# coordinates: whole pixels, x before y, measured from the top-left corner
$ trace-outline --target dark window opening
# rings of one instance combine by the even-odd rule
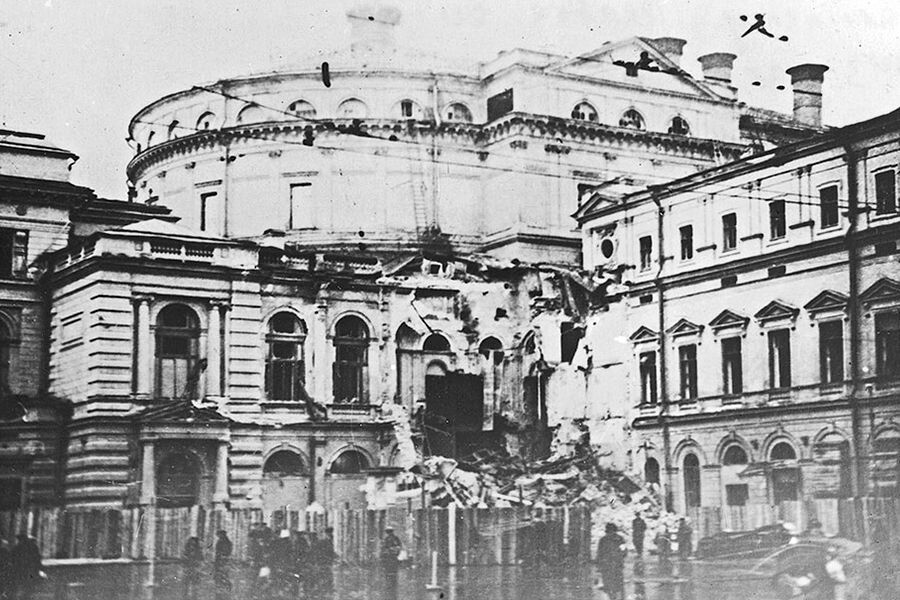
[[[748,464],[749,460],[746,452],[740,445],[732,444],[724,451],[722,462],[723,466],[730,466]]]
[[[680,346],[678,349],[679,359],[680,387],[680,396],[682,400],[696,399],[698,394],[697,389],[697,347],[693,344]]]
[[[560,326],[561,356],[562,362],[571,364],[578,347],[579,341],[584,337],[584,328],[579,326],[571,322],[562,322]]]
[[[490,359],[495,366],[501,364],[504,359],[504,354],[500,340],[494,337],[489,337],[484,339],[479,346],[479,352],[485,359]]]
[[[770,236],[773,240],[785,237],[786,233],[786,219],[785,204],[784,200],[774,200],[769,203]]]
[[[843,381],[844,372],[843,359],[843,323],[839,320],[819,323],[820,382],[825,383],[834,383]]]
[[[730,275],[721,278],[720,283],[721,287],[731,287],[737,284],[737,275]]]
[[[199,321],[195,312],[186,306],[174,304],[162,309],[158,315],[156,327],[157,395],[162,398],[197,398],[201,366],[199,359]]]
[[[353,316],[346,316],[339,321],[335,328],[334,346],[335,350],[334,375],[334,402],[339,403],[366,403],[368,399],[368,387],[367,382],[369,333],[368,328],[360,318]]]
[[[722,359],[723,387],[723,394],[728,395],[742,394],[742,341],[740,337],[724,338],[721,343]]]
[[[217,194],[213,192],[211,193],[206,193],[201,195],[200,200],[200,231],[206,231],[209,225],[209,215],[212,204]]]
[[[440,334],[434,333],[427,337],[423,344],[423,350],[427,352],[449,352],[451,348],[449,343],[445,337]]]
[[[263,467],[263,475],[266,477],[297,477],[305,475],[305,471],[302,458],[295,452],[287,450],[280,450],[273,453],[266,461]]]
[[[28,244],[29,235],[28,231],[8,229],[0,229],[0,278],[22,277],[27,274]]]
[[[644,468],[644,474],[646,482],[659,485],[660,481],[660,469],[658,461],[653,458],[648,458],[645,463]]]
[[[413,102],[409,100],[402,100],[401,103],[401,116],[405,118],[409,118],[413,116],[413,112],[414,106]]]
[[[743,506],[747,504],[749,499],[749,489],[747,484],[728,484],[725,486],[726,496],[726,504],[729,506]]]
[[[783,276],[786,274],[786,265],[776,265],[778,266],[769,267],[767,273],[769,278],[775,278]]]
[[[330,474],[358,474],[370,466],[369,461],[365,455],[358,451],[354,450],[349,450],[340,454],[332,463],[329,470]]]
[[[681,260],[689,260],[693,258],[694,249],[693,240],[693,229],[691,225],[687,225],[680,228],[680,238]]]
[[[900,377],[900,311],[891,311],[875,314],[876,369],[878,377],[891,378]]]
[[[727,251],[735,249],[737,246],[737,217],[736,213],[730,213],[722,216],[723,251]]]
[[[489,122],[494,120],[512,111],[513,109],[513,89],[508,89],[487,99],[487,117]]]
[[[672,120],[668,130],[668,134],[683,135],[685,136],[690,134],[690,127],[687,121],[682,116],[675,116]]]
[[[267,399],[275,401],[299,401],[304,399],[305,369],[304,343],[306,335],[306,329],[302,322],[292,313],[284,311],[276,314],[271,318],[266,338],[268,349],[265,378]]]
[[[639,359],[639,368],[641,388],[641,404],[646,405],[657,404],[657,382],[656,351],[649,351],[640,354]]]
[[[896,212],[897,207],[895,171],[891,169],[874,174],[875,176],[876,214],[886,214]]]
[[[0,510],[7,511],[19,510],[22,506],[23,494],[23,482],[22,478],[14,477],[2,477],[0,480]]]
[[[162,508],[167,508],[191,506],[198,503],[200,479],[200,469],[197,459],[192,454],[185,452],[169,453],[160,463],[157,472],[157,505]]]
[[[790,341],[790,331],[785,329],[768,332],[769,358],[769,384],[771,388],[786,388],[791,386],[791,364]]]
[[[701,506],[701,477],[699,460],[695,454],[688,454],[683,461],[683,471],[684,485],[685,503],[688,508],[697,507]]]
[[[648,236],[644,236],[639,239],[639,246],[640,268],[641,271],[645,271],[650,269],[652,264],[652,237]]]
[[[820,222],[822,228],[831,227],[837,225],[839,220],[838,197],[838,187],[835,185],[822,188],[819,190],[820,204]]]

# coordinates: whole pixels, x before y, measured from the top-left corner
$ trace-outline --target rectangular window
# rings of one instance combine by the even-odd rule
[[[288,229],[295,229],[314,227],[314,222],[310,213],[311,205],[310,201],[311,186],[310,182],[290,184],[290,195],[289,218]]]
[[[408,118],[413,116],[413,105],[412,101],[406,100],[401,101],[401,111],[402,117]]]
[[[641,386],[641,405],[651,405],[657,403],[657,383],[656,352],[654,351],[640,353],[639,359]]]
[[[27,274],[28,254],[28,231],[2,228],[0,231],[0,277],[6,278],[23,276]]]
[[[821,383],[833,383],[843,381],[843,323],[838,320],[819,323],[820,372]]]
[[[202,194],[200,198],[200,230],[203,231],[211,230],[211,226],[215,225],[213,222],[215,211],[214,202],[217,194],[213,192]]]
[[[768,335],[769,347],[769,381],[771,389],[790,387],[791,381],[790,331],[785,329],[770,331]]]
[[[680,228],[681,256],[681,260],[688,260],[692,259],[694,250],[693,241],[693,229],[691,225],[687,225]]]
[[[749,497],[748,484],[728,484],[725,486],[726,494],[726,504],[729,506],[743,506],[747,504]]]
[[[639,238],[640,271],[645,271],[650,269],[652,264],[652,238],[649,236]]]
[[[487,99],[487,104],[488,122],[492,121],[512,111],[513,109],[513,89],[508,89]]]
[[[876,367],[878,376],[892,378],[900,377],[900,312],[896,311],[878,313],[875,317]]]
[[[896,178],[894,169],[889,169],[875,174],[876,214],[886,214],[896,212],[897,203],[896,198]]]
[[[821,227],[824,228],[835,226],[838,224],[839,217],[838,202],[838,185],[824,187],[819,190],[820,202],[820,219]]]
[[[742,393],[742,341],[740,337],[724,338],[721,343],[722,359],[723,385],[723,395],[736,395]]]
[[[730,213],[722,216],[723,251],[734,250],[737,246],[737,218],[736,213]]]
[[[697,359],[696,344],[679,346],[680,396],[682,400],[697,399]]]
[[[784,238],[786,234],[786,223],[785,204],[784,200],[772,200],[769,205],[770,235],[771,239],[777,239]]]

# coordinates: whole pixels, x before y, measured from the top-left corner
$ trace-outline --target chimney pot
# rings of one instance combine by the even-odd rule
[[[697,61],[701,63],[701,67],[704,79],[722,83],[731,83],[732,77],[733,64],[737,57],[734,53],[716,52],[700,56]]]
[[[676,65],[680,67],[680,62],[683,52],[683,48],[688,42],[684,39],[672,37],[662,37],[649,40],[652,45]]]
[[[815,127],[821,127],[822,123],[821,113],[822,109],[822,90],[825,72],[829,69],[827,65],[806,63],[788,68],[785,72],[791,76],[791,82],[793,90],[793,111],[794,119],[802,123]]]

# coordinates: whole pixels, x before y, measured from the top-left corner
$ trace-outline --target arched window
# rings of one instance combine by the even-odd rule
[[[427,337],[423,344],[423,350],[427,352],[449,352],[451,348],[449,343],[443,335],[437,333],[433,333]]]
[[[285,311],[275,314],[270,320],[266,338],[268,349],[266,368],[266,395],[269,400],[280,401],[298,401],[303,399],[302,391],[305,381],[305,364],[304,343],[306,335],[306,329],[303,323],[292,313]]]
[[[470,123],[474,120],[472,114],[469,108],[465,105],[461,103],[453,103],[448,106],[445,111],[445,120],[452,122],[459,122]]]
[[[176,139],[179,135],[180,131],[180,125],[178,120],[173,120],[168,127],[167,135],[167,139],[170,140]]]
[[[659,485],[660,481],[660,469],[658,461],[654,458],[649,458],[645,461],[644,470],[644,476],[647,483]]]
[[[732,444],[727,448],[723,454],[722,463],[724,466],[743,465],[748,463],[748,457],[746,452],[740,445]]]
[[[795,460],[797,457],[795,450],[788,442],[779,442],[774,445],[770,452],[770,460],[774,461],[779,460]]]
[[[500,340],[495,337],[488,337],[483,340],[479,346],[479,354],[486,358],[491,359],[495,365],[501,364],[504,358],[504,354]]]
[[[336,118],[366,118],[368,113],[368,109],[365,103],[360,100],[355,98],[344,100],[338,107]]]
[[[198,384],[202,365],[199,360],[199,321],[195,312],[186,306],[178,304],[173,304],[161,309],[156,322],[156,352],[157,396],[163,398],[196,398],[198,393]]]
[[[329,472],[333,474],[357,474],[361,473],[363,469],[369,468],[369,462],[365,455],[356,450],[347,450],[340,454],[332,463],[330,467]]]
[[[301,118],[310,119],[315,118],[317,114],[315,107],[307,101],[303,100],[297,100],[288,105],[288,112],[289,112]]]
[[[420,120],[423,116],[423,112],[421,106],[413,100],[405,99],[399,102],[397,106],[398,108],[399,117],[405,119],[411,119]]]
[[[215,116],[212,112],[207,111],[202,114],[197,121],[196,125],[196,129],[201,130],[207,130],[212,129]]]
[[[242,109],[240,111],[237,116],[237,124],[245,124],[263,121],[264,117],[262,109],[257,104],[248,104]]]
[[[672,120],[669,127],[668,132],[670,134],[686,136],[690,134],[690,127],[687,121],[682,116],[675,116]]]
[[[684,458],[683,465],[684,490],[685,504],[687,508],[698,507],[701,505],[701,476],[699,460],[695,454],[689,454]]]
[[[634,109],[628,109],[622,116],[619,121],[619,126],[621,127],[642,130],[646,129],[644,119],[638,111]]]
[[[336,323],[334,336],[335,360],[333,367],[334,391],[334,402],[339,403],[364,403],[368,402],[367,367],[369,336],[369,330],[365,323],[357,316],[345,316]]]
[[[147,139],[147,148],[151,147],[155,142],[155,131],[151,130],[148,134]]]
[[[276,478],[285,477],[300,477],[306,474],[301,456],[295,452],[287,450],[279,450],[270,455],[263,467],[263,476]]]
[[[161,508],[183,507],[197,504],[198,500],[201,472],[199,462],[193,454],[186,452],[173,452],[166,455],[160,462],[158,466],[156,479],[157,485],[157,505]]]
[[[875,494],[881,496],[900,496],[900,431],[893,429],[887,429],[878,433],[872,443],[872,472],[871,476],[874,486]]]
[[[433,361],[426,367],[425,382],[425,388],[426,408],[428,412],[436,414],[444,414],[448,412],[449,407],[447,406],[448,396],[448,389],[447,370],[443,363],[439,361]]]
[[[574,119],[595,122],[598,120],[597,110],[590,104],[586,102],[581,102],[574,107],[570,116]]]

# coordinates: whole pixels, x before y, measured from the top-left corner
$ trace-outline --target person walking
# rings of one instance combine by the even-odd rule
[[[215,546],[214,565],[214,580],[216,599],[225,599],[230,598],[232,590],[232,585],[230,579],[230,560],[233,550],[233,545],[224,530],[217,531],[217,541]]]
[[[196,599],[198,596],[198,589],[200,585],[200,574],[203,556],[199,538],[195,536],[188,538],[182,558],[182,573],[184,584],[184,599]]]
[[[619,535],[617,525],[608,522],[605,527],[605,535],[599,540],[596,558],[603,582],[603,587],[610,600],[624,600],[624,561],[626,553],[625,539]]]
[[[380,554],[385,580],[385,591],[384,596],[385,600],[396,599],[398,594],[398,580],[399,560],[402,549],[402,541],[396,536],[392,527],[385,527],[385,535],[382,541]]]
[[[672,575],[671,547],[671,543],[669,531],[664,526],[658,533],[655,540],[659,562],[659,574],[663,577],[668,577]]]
[[[640,513],[636,513],[632,522],[632,539],[635,550],[638,557],[641,557],[643,553],[644,541],[647,527],[646,523],[642,518]]]
[[[692,552],[692,529],[685,518],[680,518],[679,527],[676,534],[679,558],[682,560],[688,560]]]
[[[334,582],[333,577],[333,566],[337,555],[334,550],[333,533],[333,527],[327,527],[323,536],[319,537],[314,543],[313,550],[313,557],[316,567],[316,583],[315,587],[319,595],[326,598],[330,598],[333,593]]]
[[[291,592],[294,588],[293,568],[295,563],[295,557],[289,529],[281,529],[279,536],[273,540],[271,548],[271,580],[273,588],[273,598],[287,598],[291,596]]]
[[[10,553],[10,563],[13,583],[12,598],[27,600],[33,597],[40,580],[44,576],[40,550],[35,540],[24,534],[18,534],[17,543]]]

